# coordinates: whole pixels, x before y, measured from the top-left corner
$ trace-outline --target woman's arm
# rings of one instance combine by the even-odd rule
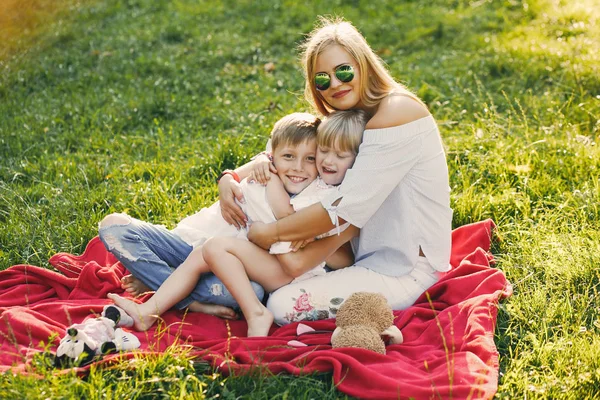
[[[332,268],[336,269],[352,265],[353,259],[350,263],[347,253],[342,253],[334,255],[342,245],[358,234],[359,230],[355,226],[350,226],[338,235],[332,236],[319,240],[313,242],[297,252],[278,255],[276,255],[285,273],[296,278],[324,261],[329,261],[333,263]],[[301,210],[293,215],[295,215],[305,210]],[[341,252],[347,252],[346,248]]]
[[[328,258],[327,257],[326,262],[327,266],[335,270],[344,268],[353,265],[355,260],[354,254],[351,247],[350,242],[346,242],[346,243],[336,250],[336,252]],[[358,228],[352,227],[356,229]]]
[[[296,212],[274,223],[267,224],[257,223],[253,223],[248,233],[248,239],[262,248],[267,249],[274,243],[280,241],[295,241],[313,238],[330,230],[335,227],[332,223],[327,212],[319,202]],[[346,222],[340,219],[340,224]]]

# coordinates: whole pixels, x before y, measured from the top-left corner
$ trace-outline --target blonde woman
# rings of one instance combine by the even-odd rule
[[[371,115],[356,160],[336,192],[321,202],[271,224],[253,224],[249,232],[249,239],[264,249],[278,241],[294,241],[297,249],[306,246],[296,253],[298,273],[309,270],[316,259],[324,260],[332,250],[320,241],[306,245],[307,241],[346,222],[361,229],[359,238],[351,239],[356,261],[353,266],[285,286],[270,295],[267,306],[279,324],[333,317],[340,304],[355,291],[381,292],[394,309],[403,309],[413,304],[420,295],[439,279],[441,273],[449,269],[452,215],[446,158],[436,122],[422,101],[401,84],[395,81],[365,39],[351,23],[343,20],[322,18],[303,46],[302,61],[306,79],[305,95],[316,111],[325,116],[336,110],[360,109]],[[244,223],[236,218],[238,211],[233,201],[238,189],[225,183],[219,187],[222,212],[232,223]],[[334,240],[330,240],[331,247],[340,246]]]

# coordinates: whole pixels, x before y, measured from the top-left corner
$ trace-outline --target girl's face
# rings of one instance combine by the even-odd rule
[[[295,145],[283,144],[277,147],[273,152],[273,163],[277,170],[277,174],[281,180],[287,192],[291,194],[296,194],[300,192],[316,179],[317,174],[316,161],[316,139],[308,140],[296,146]]]
[[[351,55],[342,47],[338,45],[329,45],[317,58],[315,69],[315,74],[320,73],[324,73],[328,74],[331,80],[330,86],[326,90],[318,91],[324,101],[337,110],[345,110],[353,108],[360,107],[360,101],[359,90],[361,78],[357,63]],[[341,65],[349,65],[353,67],[354,71],[354,78],[349,82],[342,82],[335,76],[335,69]],[[309,79],[315,79],[314,76]]]
[[[356,157],[353,152],[346,152],[336,151],[335,149],[322,146],[318,146],[317,150],[316,159],[318,173],[325,183],[332,185],[339,185],[343,180],[347,171],[353,164]]]

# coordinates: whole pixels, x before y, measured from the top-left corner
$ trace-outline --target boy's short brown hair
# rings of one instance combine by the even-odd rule
[[[271,147],[273,152],[278,146],[287,145],[296,146],[310,139],[316,139],[317,133],[317,129],[321,122],[320,119],[309,113],[292,113],[285,116],[276,122],[271,133]]]

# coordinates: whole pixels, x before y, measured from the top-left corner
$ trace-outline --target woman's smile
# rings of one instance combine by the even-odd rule
[[[352,89],[348,89],[346,90],[342,90],[335,93],[331,96],[338,99],[343,97],[352,91],[350,90]]]
[[[338,92],[334,93],[332,97],[335,97],[336,99],[340,99],[352,91],[352,89],[349,89],[345,90],[341,90]]]

